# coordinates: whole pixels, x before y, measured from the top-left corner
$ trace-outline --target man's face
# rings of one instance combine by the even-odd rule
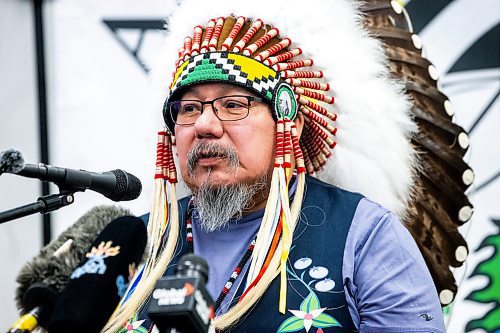
[[[242,184],[250,184],[266,175],[271,178],[272,168],[274,157],[275,133],[275,123],[271,115],[270,107],[266,103],[256,102],[251,102],[249,116],[239,121],[219,121],[210,105],[204,105],[204,111],[192,126],[176,125],[175,130],[177,152],[181,174],[184,180],[192,190],[198,188],[207,181],[211,186]],[[236,95],[256,96],[246,89],[227,84],[217,83],[207,83],[192,87],[183,95],[182,99],[209,101],[223,96]],[[236,154],[239,162],[235,165],[230,164],[230,158],[215,156],[209,151],[202,151],[192,166],[191,173],[188,169],[188,157],[191,150],[201,144],[213,144],[227,148]]]

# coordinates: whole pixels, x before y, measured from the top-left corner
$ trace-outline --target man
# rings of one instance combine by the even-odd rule
[[[324,326],[312,320],[310,324],[319,328],[334,327],[341,324],[344,329],[355,327],[364,331],[420,329],[423,333],[444,330],[440,306],[429,274],[410,235],[394,215],[381,207],[357,195],[345,192],[309,178],[305,183],[309,192],[304,199],[302,225],[298,226],[297,246],[290,253],[289,264],[294,271],[289,278],[291,287],[297,290],[295,296],[317,295],[321,305],[309,312],[314,320],[323,312]],[[237,121],[221,121],[221,111],[207,106],[201,109],[192,126],[176,125],[175,131],[181,176],[193,193],[193,225],[194,253],[207,259],[211,270],[208,287],[214,299],[218,298],[229,277],[258,231],[268,197],[273,169],[275,123],[270,106],[262,102],[250,102],[248,116]],[[179,101],[200,101],[205,103],[229,96],[255,96],[247,89],[220,83],[204,83],[188,88]],[[277,294],[269,291],[235,331],[253,332],[257,327],[276,331],[280,326],[273,325],[269,311],[277,309]],[[286,318],[303,319],[307,328],[307,314],[300,312],[300,296],[295,303],[289,297],[287,304],[292,312],[278,317],[277,322],[286,324]],[[348,313],[336,310],[324,311],[315,316],[314,311],[324,307],[345,309],[345,303],[335,300],[323,304],[323,293],[340,292],[341,298],[347,299]],[[232,287],[216,310],[217,315],[226,312],[236,292]],[[343,280],[339,280],[328,262],[337,257],[342,265]],[[327,224],[341,219],[347,225],[323,228],[321,224]],[[353,217],[336,211],[340,209],[348,210],[350,206],[355,206]],[[300,130],[303,126],[303,118],[299,117],[295,123]],[[317,252],[309,250],[316,241],[320,244]],[[265,324],[254,325],[257,318],[265,318]],[[313,210],[314,204],[321,208],[325,216]],[[317,287],[308,289],[304,286],[314,281]],[[348,315],[352,316],[354,327],[348,324]],[[336,237],[347,229],[346,238]],[[301,245],[305,245],[302,253],[295,255]],[[232,283],[241,286],[241,276]],[[328,194],[330,201],[322,196]],[[305,271],[308,277],[300,276]],[[425,318],[432,318],[428,323]]]
[[[154,328],[141,309],[159,276],[171,273],[179,257],[188,251],[204,257],[211,267],[207,288],[216,301],[216,316],[212,326],[225,332],[445,332],[441,308],[430,274],[413,239],[394,214],[359,194],[340,189],[309,176],[325,168],[328,180],[336,176],[336,184],[372,182],[385,184],[379,197],[397,211],[407,203],[413,165],[412,151],[407,138],[413,126],[407,114],[408,105],[397,84],[390,81],[378,53],[380,46],[366,36],[355,22],[356,12],[347,2],[339,1],[335,18],[347,24],[338,36],[352,29],[355,36],[341,37],[351,44],[341,46],[353,55],[368,51],[360,62],[346,70],[342,64],[351,60],[332,55],[333,66],[310,59],[275,27],[272,21],[230,15],[209,20],[206,26],[196,26],[193,34],[184,39],[184,46],[179,53],[169,94],[162,112],[169,132],[160,134],[157,163],[156,201],[150,216],[151,256],[139,278],[134,282],[135,288],[108,324],[106,332],[142,325],[147,331]],[[175,195],[176,170],[172,160],[176,154],[180,173],[192,195],[178,202]],[[184,23],[192,12],[187,10],[170,20],[170,27]],[[337,112],[339,116],[338,159],[326,163],[337,140]],[[369,141],[381,142],[377,158],[370,158]],[[266,8],[277,16],[292,20],[281,3],[278,9]],[[343,165],[346,160],[355,160],[364,165],[365,173],[348,174],[361,166],[354,163]],[[320,70],[334,70],[332,81],[325,81]],[[316,38],[314,42],[302,39],[300,47],[327,42]],[[349,134],[361,143],[357,146],[345,138]],[[171,204],[169,213],[164,214],[168,196]],[[171,139],[174,135],[176,147],[172,153]],[[353,72],[354,81],[342,71]],[[165,179],[172,183],[170,190],[165,187]],[[386,167],[393,168],[387,173],[379,172]],[[293,23],[285,29],[293,32]],[[253,3],[238,6],[252,7]]]

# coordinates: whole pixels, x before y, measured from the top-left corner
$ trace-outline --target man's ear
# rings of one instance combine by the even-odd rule
[[[300,139],[303,130],[304,124],[304,115],[300,112],[298,112],[298,113],[295,120],[294,121],[295,125],[297,129],[298,138]]]

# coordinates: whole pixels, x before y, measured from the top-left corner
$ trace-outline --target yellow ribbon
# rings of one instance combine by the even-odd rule
[[[288,194],[288,188],[291,172],[287,167],[284,171],[285,173],[285,194],[282,193],[282,200],[281,200],[283,209],[281,213],[282,225],[282,250],[280,262],[280,287],[279,310],[280,313],[285,314],[286,312],[287,281],[287,275],[286,266],[288,258],[292,240],[291,239],[291,234],[290,221],[286,218],[285,209],[289,209],[290,206]]]

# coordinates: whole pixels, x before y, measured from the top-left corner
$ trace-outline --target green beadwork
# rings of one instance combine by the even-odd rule
[[[190,84],[194,82],[198,82],[206,80],[219,80],[228,81],[228,74],[224,74],[222,69],[216,68],[215,64],[211,64],[208,59],[204,59],[201,64],[195,67],[194,71],[188,74],[186,78],[179,82],[179,86],[182,86]]]

